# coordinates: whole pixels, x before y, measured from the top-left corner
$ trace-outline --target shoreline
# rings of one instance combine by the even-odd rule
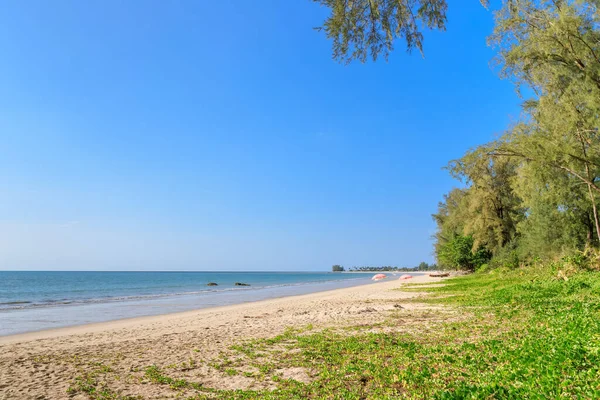
[[[70,301],[64,304],[54,303],[47,305],[4,310],[0,311],[0,338],[27,333],[121,320],[141,317],[156,316],[245,303],[332,290],[356,286],[372,284],[364,275],[355,275],[344,279],[340,278],[322,281],[276,284],[262,287],[236,288],[224,288],[186,293],[165,293],[158,295],[100,299],[102,301]]]
[[[190,310],[150,315],[116,319],[112,320],[60,327],[56,328],[44,329],[0,336],[0,346],[9,344],[20,343],[44,339],[49,339],[69,335],[76,335],[101,332],[105,330],[118,329],[126,328],[167,319],[182,318],[197,316],[218,312],[224,312],[242,310],[247,306],[251,308],[262,305],[270,305],[274,304],[279,300],[289,300],[296,299],[299,301],[312,299],[317,295],[334,295],[343,291],[371,285],[380,285],[397,281],[398,284],[416,283],[419,278],[435,279],[424,275],[420,275],[408,281],[400,281],[397,279],[375,282],[367,282],[353,286],[312,292],[301,294],[286,295],[259,300],[219,306],[214,306],[194,309]]]

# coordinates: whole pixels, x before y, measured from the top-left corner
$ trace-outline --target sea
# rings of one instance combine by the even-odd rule
[[[135,317],[155,315],[290,296],[372,283],[371,274],[312,272],[122,272],[44,271],[0,271],[0,336]],[[236,282],[245,284],[250,286],[238,286]],[[219,286],[207,286],[214,282]]]

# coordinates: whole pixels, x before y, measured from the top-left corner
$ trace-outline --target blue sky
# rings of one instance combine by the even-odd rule
[[[0,180],[0,269],[80,269],[327,270],[332,265],[416,265],[420,260],[432,261],[432,214],[443,194],[455,184],[441,168],[471,147],[495,137],[519,113],[518,100],[510,83],[499,79],[489,65],[494,52],[485,43],[493,25],[492,15],[475,0],[450,0],[448,31],[426,33],[424,58],[417,53],[407,54],[400,42],[388,62],[341,65],[331,59],[330,42],[312,28],[320,24],[327,12],[309,0],[217,1],[81,1],[9,0],[0,4]]]

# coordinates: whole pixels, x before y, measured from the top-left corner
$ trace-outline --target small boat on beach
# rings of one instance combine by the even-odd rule
[[[450,273],[431,273],[427,276],[432,277],[446,277],[450,276]]]

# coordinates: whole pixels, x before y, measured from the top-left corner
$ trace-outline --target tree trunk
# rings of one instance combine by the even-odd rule
[[[586,211],[585,214],[585,218],[583,222],[585,226],[587,231],[586,234],[586,246],[592,246],[592,242],[594,237],[594,229],[592,221],[590,217],[590,213]]]
[[[597,208],[593,191],[591,186],[595,186],[594,182],[596,178],[591,176],[589,165],[587,161],[585,163],[585,168],[588,181],[588,190],[590,198],[592,204],[594,219],[594,223],[596,230],[596,235],[597,233],[599,244],[600,242],[600,227],[598,217]],[[586,149],[585,142],[581,133],[580,132],[579,137],[582,147],[583,154],[586,160],[587,158],[587,153]]]
[[[592,203],[594,219],[595,229],[596,227],[596,233],[598,237],[599,243],[600,241],[600,227],[598,217],[597,208],[594,195],[592,190],[591,185],[588,185],[588,189],[590,197],[590,199]]]

